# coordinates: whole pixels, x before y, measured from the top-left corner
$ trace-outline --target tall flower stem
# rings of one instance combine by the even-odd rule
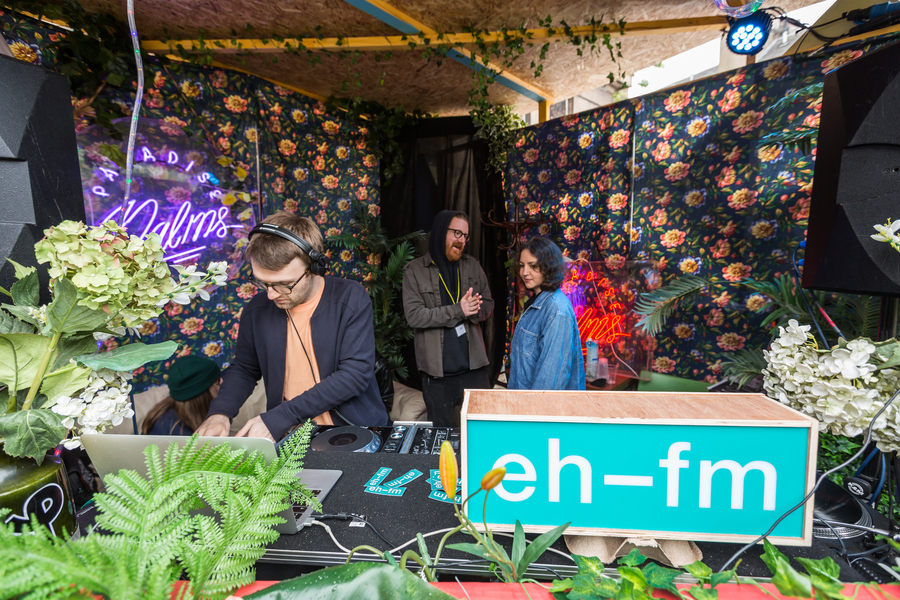
[[[23,404],[22,410],[27,410],[31,409],[34,399],[38,392],[52,357],[57,347],[59,341],[62,335],[61,331],[54,334],[46,350],[38,367],[34,380]]]

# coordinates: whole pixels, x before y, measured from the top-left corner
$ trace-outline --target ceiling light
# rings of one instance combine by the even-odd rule
[[[732,53],[743,55],[754,55],[761,51],[768,38],[773,18],[764,11],[760,11],[749,16],[732,21],[726,37],[727,46]]]

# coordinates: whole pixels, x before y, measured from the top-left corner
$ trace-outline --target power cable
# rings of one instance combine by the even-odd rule
[[[900,394],[898,389],[875,415],[867,428],[865,441],[858,451],[846,461],[824,473],[817,481],[812,490],[796,505],[780,516],[766,532],[741,548],[720,568],[719,573],[724,572],[730,564],[750,548],[766,538],[771,534],[781,521],[801,507],[813,496],[825,478],[829,475],[846,467],[861,456],[871,440],[873,427],[877,419],[894,401]],[[870,531],[891,537],[895,537],[892,532],[886,532],[858,525],[845,524],[832,521],[833,524]]]

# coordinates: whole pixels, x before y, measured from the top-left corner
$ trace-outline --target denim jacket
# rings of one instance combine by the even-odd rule
[[[576,319],[571,303],[560,289],[553,292],[543,291],[524,312],[516,325],[511,347],[511,367],[508,389],[553,390],[585,390],[585,371],[580,337]]]

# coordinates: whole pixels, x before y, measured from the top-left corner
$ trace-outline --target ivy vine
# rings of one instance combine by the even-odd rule
[[[515,130],[523,126],[525,122],[508,106],[495,106],[489,99],[489,89],[501,72],[510,69],[530,49],[537,47],[538,43],[523,22],[518,28],[503,28],[496,32],[468,27],[463,29],[471,38],[470,42],[451,41],[448,33],[404,35],[399,38],[405,45],[397,51],[420,51],[426,63],[433,61],[439,66],[452,50],[468,53],[472,69],[472,87],[468,93],[468,106],[479,133],[489,144],[489,168],[501,174],[506,161],[506,153]],[[305,57],[311,67],[321,63],[323,56],[334,56],[347,63],[348,73],[341,85],[341,92],[347,96],[329,98],[329,105],[346,111],[351,118],[364,118],[370,121],[370,140],[373,151],[386,165],[383,173],[386,184],[403,170],[401,148],[395,137],[400,129],[428,116],[420,111],[408,111],[402,106],[387,108],[375,102],[363,100],[359,93],[363,87],[361,72],[357,69],[361,52],[357,50],[312,49],[303,44],[299,38],[287,38],[276,35],[259,40],[264,43],[278,42],[287,54]],[[575,28],[563,20],[554,26],[551,15],[537,21],[548,37],[561,36],[557,42],[574,46],[579,56],[608,53],[616,69],[606,76],[611,83],[626,78],[621,63],[621,42],[617,35],[624,32],[625,20],[606,23],[602,19],[591,18],[586,27]],[[189,50],[171,40],[172,49],[185,60],[208,66],[213,64],[214,49],[226,47],[251,53],[252,49],[242,47],[235,31],[229,39],[210,42],[202,30]],[[529,65],[536,79],[541,76],[549,49],[554,42],[543,41]],[[375,62],[388,61],[394,54],[389,51],[374,53]],[[306,39],[325,39],[318,26],[314,34]],[[387,79],[382,71],[377,85],[384,85]],[[337,45],[340,49],[347,38],[337,38]],[[278,57],[269,57],[266,61],[277,62]],[[245,33],[252,34],[249,25]]]
[[[101,93],[106,89],[122,89],[131,85],[135,70],[134,55],[127,26],[110,15],[95,13],[88,13],[74,0],[61,0],[51,3],[42,3],[26,0],[22,1],[5,2],[3,6],[15,20],[10,32],[14,36],[18,22],[32,14],[38,18],[64,22],[71,30],[61,30],[42,41],[46,50],[54,56],[58,70],[69,78],[73,95],[79,99],[74,108],[76,122],[91,117],[118,139],[122,134],[113,127],[112,120],[126,115],[130,108],[117,104]]]

